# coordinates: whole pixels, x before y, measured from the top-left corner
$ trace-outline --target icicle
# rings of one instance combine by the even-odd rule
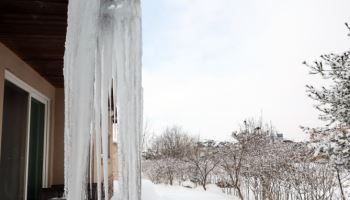
[[[66,112],[65,115],[65,133],[66,141],[65,153],[66,157],[65,162],[65,183],[67,199],[71,200],[86,199],[86,187],[88,163],[90,125],[92,120],[93,111],[92,107],[93,99],[92,100],[93,92],[96,40],[97,34],[97,26],[99,10],[99,0],[90,0],[88,1],[70,1],[68,11],[68,22],[66,48],[64,59],[65,93]]]
[[[101,192],[101,97],[100,99],[101,93],[101,89],[100,91],[101,85],[101,52],[97,50],[96,55],[95,78],[95,83],[94,88],[95,92],[94,99],[94,107],[95,115],[94,113],[95,119],[94,118],[95,130],[95,137],[96,149],[95,147],[96,155],[97,175],[97,194],[98,200],[101,200],[102,195]]]
[[[89,149],[90,147],[89,160],[89,182],[90,194],[91,198],[93,193],[92,194],[93,172],[93,155],[94,157],[93,151],[94,143],[93,145],[94,138],[94,134],[91,134],[92,133],[94,132],[94,126],[95,125],[91,124],[90,140],[90,145]]]
[[[141,186],[140,173],[140,140],[142,112],[141,62],[141,28],[140,5],[139,0],[130,0],[128,1],[116,1],[119,3],[115,12],[114,46],[116,54],[115,60],[116,64],[113,66],[115,67],[116,93],[115,105],[117,105],[118,119],[118,136],[119,178],[119,200],[136,200],[140,199],[140,190]]]
[[[108,195],[108,120],[109,116],[108,109],[108,93],[110,86],[108,83],[108,81],[110,77],[109,66],[104,62],[102,62],[102,74],[101,95],[101,118],[102,118],[101,122],[102,144],[103,174],[103,178],[105,199],[109,200]],[[102,55],[102,59],[103,61],[106,55]],[[104,52],[106,51],[101,51]]]
[[[113,38],[110,30],[112,26],[113,20],[110,14],[109,15],[108,5],[110,1],[103,0],[101,1],[100,26],[99,39],[98,37],[99,45],[99,51],[103,53],[101,53],[101,101],[101,112],[102,118],[101,122],[102,134],[102,143],[103,163],[104,191],[105,195],[105,199],[109,199],[108,192],[108,133],[109,114],[108,109],[109,94],[110,92],[112,79],[111,75],[112,71],[112,60],[113,54],[112,50]]]
[[[68,200],[86,199],[86,181],[89,158],[89,146],[95,143],[97,174],[97,181],[98,199],[101,199],[101,175],[103,171],[103,177],[105,198],[108,199],[108,123],[109,119],[108,106],[108,100],[111,99],[110,89],[113,88],[113,105],[117,107],[118,135],[119,194],[117,195],[120,200],[140,200],[141,185],[140,168],[140,136],[142,124],[142,98],[141,75],[141,23],[140,0],[69,0],[68,24],[64,68],[65,88],[65,193]],[[94,138],[90,134],[90,126],[94,127]],[[103,161],[101,164],[101,148]]]

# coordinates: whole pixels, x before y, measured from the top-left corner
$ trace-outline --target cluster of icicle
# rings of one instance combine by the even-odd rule
[[[87,187],[92,156],[96,157],[98,192],[98,200],[102,199],[102,189],[106,199],[109,199],[108,182],[108,123],[109,109],[108,103],[111,99],[117,111],[118,137],[118,156],[119,186],[117,198],[121,200],[140,200],[141,183],[140,172],[140,135],[142,123],[141,44],[141,15],[140,0],[69,0],[68,13],[68,24],[64,60],[65,108],[65,198],[69,200],[82,200],[87,199]],[[92,152],[90,148],[93,143],[95,147],[95,155],[88,155]],[[105,187],[100,186],[103,181]]]

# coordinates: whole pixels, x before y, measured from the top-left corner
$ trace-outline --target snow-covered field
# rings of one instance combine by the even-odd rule
[[[222,193],[221,189],[213,185],[209,185],[207,191],[205,191],[200,187],[192,189],[181,186],[177,186],[161,185],[163,184],[158,185],[154,184],[148,180],[142,180],[142,200],[198,200],[236,200],[233,197]],[[114,197],[113,200],[117,200]]]

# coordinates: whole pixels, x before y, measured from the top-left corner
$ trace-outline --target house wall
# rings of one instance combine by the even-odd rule
[[[49,134],[50,138],[49,151],[49,174],[48,181],[49,185],[53,184],[63,184],[63,115],[64,111],[61,109],[63,104],[62,89],[57,89],[52,85],[44,78],[4,45],[0,42],[0,146],[1,144],[2,121],[3,111],[4,85],[5,77],[5,70],[9,71],[23,81],[50,99],[50,127]],[[58,95],[56,99],[56,91]],[[56,101],[58,103],[56,106]]]
[[[108,161],[108,177],[109,181],[117,180],[118,175],[117,172],[117,161],[118,157],[117,152],[117,144],[113,142],[113,125],[112,120],[113,119],[109,118],[108,131],[108,146],[109,150]],[[96,183],[97,181],[97,165],[96,148],[96,144],[94,141],[93,146],[93,157],[92,161],[93,163],[92,167],[93,173],[92,182]],[[102,154],[101,157],[101,163],[103,162],[102,159]],[[103,175],[102,171],[101,172],[102,177]],[[102,170],[102,165],[101,168],[101,171]]]
[[[63,184],[64,182],[64,89],[62,88],[56,88],[55,103],[55,128],[54,133],[55,131],[54,142],[55,140],[54,146],[55,144],[53,155],[54,153],[53,168],[53,177],[52,184]]]
[[[118,159],[117,161],[118,157],[118,148],[117,143],[113,143],[112,141],[111,147],[112,151],[111,156],[112,163],[110,167],[111,167],[112,171],[113,180],[118,180]]]

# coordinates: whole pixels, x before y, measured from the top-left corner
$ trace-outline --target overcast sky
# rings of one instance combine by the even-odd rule
[[[299,125],[312,126],[320,125],[317,112],[313,107],[314,102],[308,98],[305,92],[305,84],[321,85],[321,81],[309,75],[306,67],[301,64],[304,60],[312,62],[322,54],[342,52],[350,49],[350,42],[344,22],[350,22],[350,0],[143,0],[143,75],[144,97],[144,115],[151,128],[157,132],[170,125],[181,125],[185,130],[202,138],[224,140],[229,138],[231,132],[246,118],[262,116],[264,120],[273,123],[277,129],[290,139],[301,140],[308,137],[300,130]]]

